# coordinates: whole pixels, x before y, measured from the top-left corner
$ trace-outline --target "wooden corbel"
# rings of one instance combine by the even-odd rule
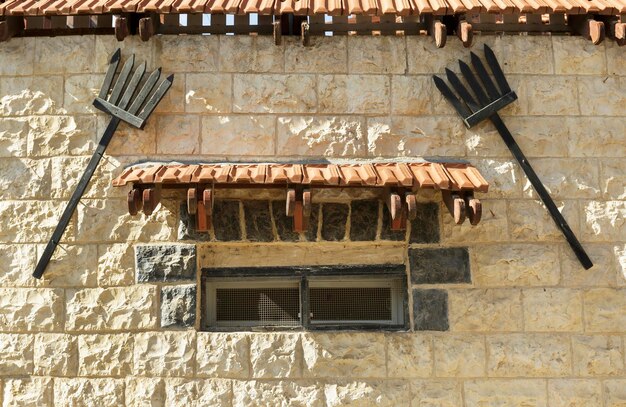
[[[282,21],[278,20],[272,23],[273,29],[273,34],[274,44],[279,47],[282,43],[282,31],[281,22]]]
[[[456,31],[457,36],[462,43],[465,48],[471,47],[473,40],[473,29],[471,24],[463,20],[459,20]]]
[[[585,15],[568,15],[568,21],[573,30],[596,45],[600,44],[605,39],[605,26],[604,22],[595,20],[593,16]]]
[[[385,203],[390,214],[392,230],[405,230],[407,221],[415,219],[417,215],[417,207],[415,195],[411,191],[407,191],[401,188],[394,189],[386,190],[386,196]]]
[[[301,37],[302,45],[306,47],[310,45],[310,26],[308,22],[304,21],[301,24]]]
[[[447,38],[447,27],[443,22],[440,17],[428,16],[427,19],[427,28],[428,34],[434,38],[436,47],[438,48],[442,48],[445,46]]]
[[[134,185],[127,195],[127,201],[129,214],[133,216],[137,214],[141,209],[147,217],[151,215],[160,202],[161,193],[161,189],[160,185],[147,187],[141,187]]]
[[[5,18],[7,19],[0,21],[0,42],[4,42],[21,33],[24,29],[24,17],[16,17],[10,16]]]
[[[152,15],[149,17],[144,17],[139,20],[138,29],[138,33],[141,40],[145,42],[147,41],[158,32],[158,28],[160,24],[159,15]]]
[[[293,230],[296,232],[304,232],[307,228],[309,219],[311,212],[311,191],[307,189],[300,189],[302,188],[295,189],[291,188],[287,190],[286,205],[286,215],[293,218]]]
[[[602,20],[605,24],[607,37],[611,38],[616,42],[618,46],[622,46],[626,45],[626,22],[624,21],[626,17],[622,16],[620,21],[620,17],[608,16],[601,16]]]
[[[124,16],[118,16],[115,22],[115,26],[114,31],[117,41],[123,41],[126,37],[130,35],[130,24],[128,18]]]
[[[197,199],[196,224],[196,230],[200,232],[208,232],[211,227],[212,223],[212,218],[214,199],[214,191],[211,189],[204,189],[202,192],[202,199]]]
[[[476,225],[480,222],[482,215],[482,205],[479,199],[475,198],[472,190],[464,193],[463,198],[465,202],[466,214],[469,220],[471,225]]]
[[[455,224],[462,224],[467,217],[471,225],[476,225],[480,222],[482,215],[482,205],[479,199],[474,197],[473,191],[455,191],[443,190],[442,193],[443,200],[454,220]]]

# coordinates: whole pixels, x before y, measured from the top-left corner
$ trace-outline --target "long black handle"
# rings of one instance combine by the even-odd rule
[[[33,273],[33,277],[40,279],[44,272],[71,219],[74,212],[88,185],[116,129],[120,122],[120,118],[112,117],[98,145],[87,166],[62,215],[40,259],[39,260]]]
[[[578,259],[585,269],[591,268],[593,264],[589,257],[564,218],[541,181],[528,161],[499,115],[497,113],[489,117],[507,146],[518,162],[537,193],[548,210],[552,218],[563,234]]]

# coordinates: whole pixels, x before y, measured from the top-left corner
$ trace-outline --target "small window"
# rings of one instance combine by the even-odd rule
[[[405,329],[408,316],[405,266],[382,265],[378,266],[336,266],[284,268],[203,269],[203,328],[210,330],[227,330],[252,328],[283,329],[303,328],[310,329]]]

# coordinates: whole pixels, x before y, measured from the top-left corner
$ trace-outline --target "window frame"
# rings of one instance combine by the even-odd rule
[[[200,311],[200,330],[205,331],[299,331],[305,330],[316,331],[336,330],[365,331],[409,331],[408,275],[404,264],[376,264],[374,265],[335,265],[287,267],[283,266],[273,267],[249,267],[205,268],[201,269]],[[211,298],[208,291],[210,285],[225,283],[235,285],[245,282],[252,282],[260,280],[267,282],[274,280],[279,284],[286,284],[294,280],[298,281],[300,296],[300,324],[296,326],[280,325],[261,325],[247,324],[228,326],[224,325],[218,326],[214,325],[209,313],[215,313],[215,307],[211,308]],[[400,295],[396,300],[397,306],[394,317],[398,319],[400,323],[393,323],[377,321],[366,322],[358,321],[354,323],[311,322],[310,315],[309,287],[312,280],[314,286],[320,282],[327,282],[334,279],[340,280],[347,285],[351,283],[368,281],[374,283],[383,279],[398,282]]]

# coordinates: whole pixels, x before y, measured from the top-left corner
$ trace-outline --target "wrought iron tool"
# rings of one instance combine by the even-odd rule
[[[101,138],[99,143],[65,209],[33,273],[33,278],[41,278],[70,221],[73,214],[112,138],[120,122],[123,121],[137,128],[143,129],[148,118],[171,86],[173,81],[173,75],[169,76],[156,86],[161,73],[161,68],[157,69],[150,74],[138,93],[134,92],[138,89],[146,70],[146,62],[142,63],[135,71],[131,78],[134,62],[134,54],[125,62],[115,82],[113,82],[121,57],[121,52],[119,48],[111,57],[108,69],[101,89],[93,104],[98,109],[112,116]]]
[[[486,119],[491,121],[530,181],[535,190],[548,210],[552,218],[565,237],[576,256],[586,270],[594,265],[564,218],[498,113],[498,111],[517,99],[517,95],[511,89],[498,62],[492,49],[485,45],[484,50],[487,63],[497,84],[493,82],[485,66],[481,60],[475,53],[471,52],[471,61],[478,78],[466,63],[459,60],[460,70],[470,89],[466,88],[458,76],[450,70],[446,68],[446,76],[451,85],[452,89],[439,77],[433,76],[434,84],[462,118],[468,129]]]

